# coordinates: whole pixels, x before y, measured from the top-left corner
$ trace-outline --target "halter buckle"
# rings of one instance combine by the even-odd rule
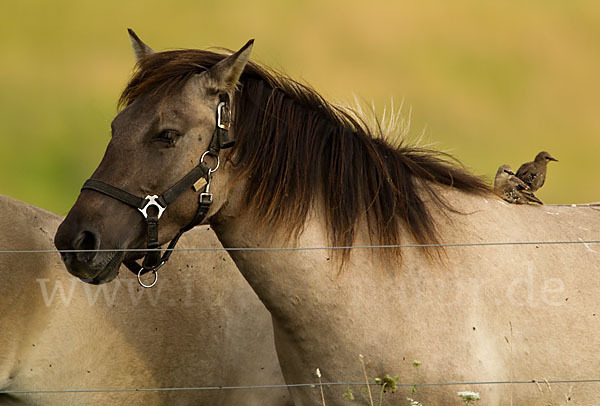
[[[225,130],[229,130],[231,118],[230,109],[229,111],[228,102],[223,101],[218,104],[217,109],[217,122],[216,124],[218,128]]]
[[[211,204],[213,200],[213,196],[212,193],[210,193],[204,192],[200,194],[199,203],[204,203],[204,204],[208,203]]]
[[[157,218],[160,219],[166,207],[161,206],[156,200],[160,197],[156,195],[149,195],[145,197],[145,198],[147,202],[143,208],[138,208],[138,209],[146,220],[148,217],[147,211],[150,206],[155,206],[158,210],[158,214]]]

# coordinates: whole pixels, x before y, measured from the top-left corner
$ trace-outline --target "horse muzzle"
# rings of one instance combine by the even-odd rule
[[[120,251],[108,251],[100,250],[100,238],[96,232],[89,230],[80,231],[74,238],[61,224],[56,234],[54,242],[69,273],[88,283],[97,284],[108,282],[114,279],[118,274],[119,267],[124,257],[124,252]]]

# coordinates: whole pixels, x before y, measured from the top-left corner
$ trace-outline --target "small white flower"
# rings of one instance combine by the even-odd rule
[[[319,378],[323,377],[321,375],[320,369],[318,367],[316,370],[316,374],[318,378]]]
[[[464,391],[466,392],[459,392],[457,393],[459,397],[461,397],[466,401],[475,401],[480,400],[480,394],[476,392],[468,391]]]

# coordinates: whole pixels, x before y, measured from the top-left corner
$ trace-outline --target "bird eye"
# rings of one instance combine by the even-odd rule
[[[180,135],[180,133],[174,130],[163,130],[153,139],[156,141],[163,142],[167,144],[168,145],[174,145]]]

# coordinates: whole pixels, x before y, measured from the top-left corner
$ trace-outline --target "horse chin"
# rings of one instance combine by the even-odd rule
[[[81,281],[95,285],[98,285],[110,282],[116,278],[119,272],[120,266],[123,260],[124,254],[123,252],[117,252],[113,253],[106,253],[107,257],[102,265],[100,270],[94,277],[90,278],[80,278]]]

